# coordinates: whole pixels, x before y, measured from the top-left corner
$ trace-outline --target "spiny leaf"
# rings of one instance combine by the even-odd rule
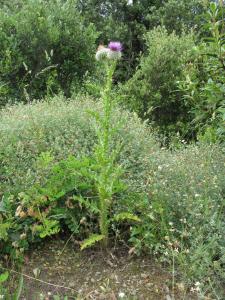
[[[91,246],[97,242],[104,239],[105,237],[104,235],[94,234],[91,235],[91,236],[83,241],[81,245],[81,250],[85,250],[83,249],[87,248]]]
[[[98,208],[97,203],[93,202],[95,201],[91,201],[87,199],[86,199],[80,195],[79,196],[75,195],[74,194],[73,199],[78,201],[80,204],[80,205],[84,206],[88,209],[93,213],[99,213],[99,209]]]
[[[141,221],[140,218],[139,218],[135,215],[131,213],[125,212],[121,212],[123,213],[120,213],[114,216],[113,219],[113,220],[117,221],[130,220],[139,222]]]

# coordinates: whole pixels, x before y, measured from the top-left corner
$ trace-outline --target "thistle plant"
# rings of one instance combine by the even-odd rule
[[[115,123],[113,116],[116,103],[112,96],[113,75],[118,61],[122,55],[122,45],[118,42],[111,42],[107,48],[100,46],[96,54],[96,58],[105,70],[105,82],[103,86],[100,99],[102,110],[99,114],[93,109],[90,113],[94,118],[95,130],[97,139],[93,151],[93,155],[89,156],[85,155],[80,158],[71,156],[54,164],[54,157],[49,153],[43,153],[36,164],[42,169],[49,168],[48,178],[32,186],[30,190],[20,194],[21,204],[17,207],[15,217],[20,218],[33,217],[38,224],[35,225],[35,233],[42,238],[57,233],[60,229],[59,217],[65,219],[68,226],[74,233],[79,231],[80,228],[85,227],[85,236],[89,230],[86,226],[88,217],[94,217],[94,223],[98,219],[98,229],[94,228],[95,233],[91,235],[81,243],[81,250],[91,246],[100,240],[105,248],[108,246],[109,236],[109,229],[114,222],[119,222],[125,220],[139,221],[138,217],[127,211],[119,211],[119,213],[114,213],[115,209],[119,205],[114,201],[119,201],[122,192],[126,192],[127,197],[127,187],[124,183],[122,176],[125,170],[119,162],[122,149],[123,149],[123,142],[119,135],[120,121]],[[52,205],[56,200],[63,201],[64,197],[67,199],[63,208],[59,210]],[[78,216],[79,224],[74,216],[71,218],[72,212],[68,212],[68,208],[75,211]],[[80,208],[85,210],[85,216],[77,212],[75,208]]]
[[[122,46],[120,42],[110,42],[107,48],[103,46],[99,46],[96,55],[96,60],[100,61],[105,69],[106,73],[105,85],[101,93],[101,98],[103,110],[103,114],[94,114],[96,121],[96,125],[97,142],[95,147],[94,156],[95,163],[94,178],[95,188],[97,192],[98,199],[99,219],[99,224],[100,234],[94,234],[82,243],[81,249],[83,249],[90,246],[96,242],[102,240],[103,247],[107,247],[109,236],[109,226],[111,221],[118,221],[126,219],[130,219],[138,221],[138,217],[126,212],[111,216],[109,213],[112,206],[115,194],[122,191],[124,189],[124,185],[121,179],[121,175],[123,174],[123,169],[118,162],[119,155],[122,148],[122,142],[112,143],[117,130],[113,123],[112,119],[115,102],[112,98],[112,91],[113,75],[116,69],[117,61],[122,57]]]
[[[111,94],[113,75],[116,67],[117,61],[121,56],[121,52],[122,48],[120,42],[112,42],[109,44],[109,48],[102,48],[97,52],[96,57],[98,57],[99,53],[106,53],[106,59],[104,63],[106,70],[106,83],[101,95],[101,99],[103,106],[103,116],[99,119],[97,131],[98,138],[98,142],[96,146],[95,155],[96,160],[99,167],[99,173],[96,179],[96,186],[98,194],[99,200],[99,208],[100,212],[99,217],[99,221],[100,231],[103,237],[104,245],[107,246],[108,240],[108,228],[109,224],[108,219],[108,211],[112,203],[112,199],[121,169],[115,163],[116,158],[116,154],[115,149],[110,149],[110,142],[113,133],[112,129],[112,119],[113,102],[111,98]],[[104,60],[104,55],[102,57]]]

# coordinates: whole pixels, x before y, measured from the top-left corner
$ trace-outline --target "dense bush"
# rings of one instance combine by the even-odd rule
[[[88,113],[95,107],[96,111],[101,111],[100,105],[87,99],[64,102],[63,97],[57,97],[50,101],[29,105],[13,106],[6,109],[1,112],[0,132],[0,141],[1,173],[2,178],[1,183],[1,193],[16,193],[22,190],[25,191],[34,180],[36,175],[36,161],[39,155],[43,152],[50,151],[57,161],[58,160],[67,158],[70,154],[79,157],[90,154],[93,150],[93,146],[95,142],[94,118]],[[117,110],[117,114],[114,116],[116,121],[122,117],[123,127],[121,134],[125,142],[125,146],[122,156],[123,164],[128,164],[128,166],[137,169],[136,175],[141,179],[141,171],[140,166],[144,165],[143,158],[158,148],[152,136],[148,136],[149,132],[141,123],[135,114],[131,114]]]
[[[100,34],[98,39],[99,43],[107,43],[109,39],[120,40],[124,46],[124,60],[120,67],[120,69],[117,73],[117,80],[124,81],[130,78],[133,74],[137,65],[140,52],[146,51],[146,47],[144,43],[143,35],[148,31],[159,25],[164,25],[168,30],[170,32],[174,31],[179,34],[181,33],[183,29],[189,30],[194,27],[199,27],[200,22],[201,20],[197,18],[201,13],[204,8],[201,0],[182,0],[184,1],[174,0],[165,1],[157,0],[145,0],[139,1],[135,0],[131,1],[125,0],[116,0],[112,1],[106,0],[79,0],[76,5],[88,24],[91,22],[94,23]]]
[[[218,297],[223,290],[222,285],[225,277],[224,270],[224,253],[225,249],[224,236],[225,232],[224,211],[225,183],[225,169],[224,165],[225,157],[224,149],[216,145],[212,146],[204,144],[187,146],[182,149],[172,152],[165,150],[158,152],[150,157],[151,165],[148,178],[149,184],[150,205],[146,202],[145,212],[142,217],[144,221],[140,225],[133,227],[131,241],[136,245],[136,249],[143,250],[143,247],[147,247],[151,253],[160,254],[160,259],[172,262],[175,258],[175,271],[178,276],[180,282],[185,286],[191,285],[203,294],[213,290],[217,294],[211,297]],[[199,282],[200,286],[194,286],[195,282]]]
[[[20,207],[21,203],[25,202],[26,210],[33,205],[48,211],[46,214],[62,215],[62,211],[49,212],[49,208],[55,207],[59,198],[69,192],[76,190],[90,193],[90,180],[83,173],[89,165],[89,158],[80,161],[78,160],[91,155],[96,140],[95,133],[95,120],[90,113],[95,106],[95,111],[101,112],[100,104],[87,99],[66,102],[62,99],[56,98],[48,102],[39,103],[31,105],[22,105],[9,108],[1,112],[0,134],[1,138],[0,147],[1,179],[0,185],[2,200],[1,204],[7,216],[5,220],[1,225],[1,238],[7,240],[10,244],[14,241],[19,239],[19,233],[24,234],[25,227],[29,231],[35,219],[18,219],[18,226],[13,222],[13,227],[10,220],[14,220],[17,208],[17,217],[26,214]],[[122,121],[122,127],[114,138],[122,140],[124,145],[121,153],[119,162],[125,171],[123,178],[129,189],[123,193],[123,198],[128,193],[139,193],[144,190],[147,167],[147,156],[159,149],[146,126],[141,123],[137,116],[117,109],[114,118],[114,122]],[[71,229],[75,230],[75,226],[85,214],[77,207],[68,204],[69,208],[73,207],[75,211],[64,216]],[[45,222],[45,227],[42,231],[42,237],[59,231],[58,222],[52,218]],[[32,240],[33,236],[30,232],[30,236],[27,240]],[[63,202],[66,209],[65,201],[69,199],[64,198]],[[48,231],[43,232],[48,227]]]
[[[160,128],[161,131],[168,132],[184,131],[188,118],[188,110],[177,87],[177,81],[183,78],[183,68],[190,59],[191,53],[190,49],[194,46],[193,36],[184,34],[179,37],[175,33],[169,34],[165,28],[158,27],[146,34],[146,44],[148,48],[147,53],[141,57],[139,66],[133,77],[122,87],[121,98],[123,103],[139,113],[139,115],[145,118],[149,118],[151,123]]]
[[[190,34],[181,33],[180,35],[176,35],[169,26],[173,24],[169,18],[165,20],[166,27],[158,27],[148,32],[145,36],[147,51],[141,56],[139,64],[136,71],[130,80],[124,84],[121,89],[120,94],[121,101],[139,114],[143,118],[149,118],[150,122],[160,130],[160,132],[166,135],[173,135],[178,132],[184,139],[201,139],[213,142],[224,139],[224,101],[225,97],[224,90],[224,6],[221,1],[221,4],[210,3],[208,11],[201,15],[201,20],[198,34],[194,34],[194,31]],[[176,10],[172,9],[175,5],[176,1],[168,1],[160,10],[167,12],[171,16],[173,10],[176,15]],[[193,5],[190,3],[182,3],[175,8],[182,11],[186,5]],[[155,16],[159,22],[159,17],[156,13],[156,16],[149,15],[153,20]],[[201,11],[201,4],[195,11]],[[179,18],[175,20],[180,22]]]
[[[190,112],[191,122],[189,126],[189,132],[197,131],[199,138],[210,142],[214,142],[218,140],[222,142],[224,141],[225,132],[224,130],[225,118],[224,114],[225,110],[225,64],[224,57],[225,53],[224,42],[224,9],[223,4],[219,6],[212,2],[207,13],[204,15],[205,19],[203,28],[208,34],[204,36],[198,46],[194,48],[195,53],[194,58],[191,64],[187,65],[184,72],[185,78],[179,82],[179,89],[184,95],[184,101],[190,105]]]
[[[168,31],[171,32],[175,31],[177,33],[181,34],[183,30],[187,31],[191,29],[199,29],[202,21],[201,14],[205,11],[206,7],[206,2],[199,0],[185,0],[181,1],[177,0],[168,0],[164,2],[160,1],[160,5],[154,5],[151,9],[151,14],[148,14],[147,18],[149,22],[155,26],[161,25],[165,26]]]
[[[30,101],[35,97],[39,99],[42,95],[55,93],[62,89],[68,95],[70,91],[71,85],[81,81],[85,73],[89,71],[91,73],[94,69],[94,62],[93,58],[95,50],[95,42],[97,35],[93,24],[85,25],[74,4],[73,1],[45,1],[22,0],[8,3],[0,6],[0,41],[1,45],[0,54],[0,105],[4,105],[6,102],[18,100]]]

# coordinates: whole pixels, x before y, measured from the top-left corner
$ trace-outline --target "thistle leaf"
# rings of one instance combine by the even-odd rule
[[[121,212],[123,213],[116,214],[113,218],[113,220],[118,221],[130,220],[138,222],[142,221],[141,220],[140,218],[133,214],[128,212]]]
[[[85,250],[83,249],[87,248],[91,246],[97,242],[104,239],[105,237],[104,235],[94,234],[91,235],[91,236],[83,241],[81,245],[81,250]]]

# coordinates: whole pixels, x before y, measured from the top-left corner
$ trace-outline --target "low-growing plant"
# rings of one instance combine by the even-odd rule
[[[225,244],[223,239],[225,228],[224,218],[225,176],[224,159],[225,157],[223,149],[217,145],[211,146],[204,144],[184,146],[173,152],[166,150],[162,150],[152,155],[151,160],[151,166],[148,178],[149,186],[150,203],[146,201],[145,207],[142,211],[141,224],[137,223],[131,230],[131,237],[130,241],[135,244],[135,250],[141,252],[145,249],[158,256],[159,260],[170,263],[172,267],[174,261],[176,272],[176,281],[183,284],[184,288],[193,287],[191,288],[196,289],[195,283],[200,283],[201,293],[210,295],[219,299],[223,299],[224,263],[224,258]]]
[[[15,292],[10,292],[6,286],[4,286],[9,279],[10,276],[8,271],[6,271],[0,273],[0,297],[1,299],[10,300],[18,300],[20,299],[23,287],[23,276],[21,275],[18,285],[18,286]]]

